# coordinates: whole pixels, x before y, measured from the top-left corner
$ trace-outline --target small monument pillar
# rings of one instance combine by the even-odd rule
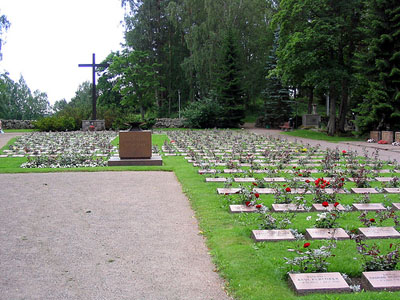
[[[108,166],[162,166],[162,160],[161,156],[153,156],[152,151],[151,130],[141,130],[140,128],[141,122],[128,123],[132,127],[128,130],[119,132],[119,157],[112,157],[108,162]]]

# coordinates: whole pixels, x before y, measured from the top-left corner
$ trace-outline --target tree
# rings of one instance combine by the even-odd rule
[[[361,50],[359,56],[359,62],[360,80],[366,83],[366,91],[364,101],[360,104],[356,110],[359,114],[357,119],[357,123],[361,131],[365,132],[372,129],[383,130],[396,130],[400,129],[400,43],[399,35],[400,31],[400,3],[395,0],[368,0],[364,22],[366,38],[364,41],[364,46]]]
[[[244,95],[242,87],[242,77],[240,65],[240,61],[234,36],[232,29],[228,29],[222,50],[223,56],[220,64],[221,68],[217,81],[216,92],[217,90],[217,100],[221,107],[221,115],[219,119],[219,127],[237,127],[244,122],[242,122],[245,116]]]
[[[337,130],[337,99],[341,99],[340,110],[340,130],[344,130],[344,116],[346,116],[348,99],[353,78],[353,57],[359,38],[356,28],[360,18],[361,0],[339,0],[335,1],[327,0],[281,0],[279,12],[274,16],[273,24],[280,30],[279,48],[277,52],[278,60],[276,74],[281,77],[284,83],[289,85],[307,87],[329,94],[330,100],[328,131],[329,136],[335,134]]]
[[[109,68],[110,72],[115,76],[116,83],[113,89],[119,91],[123,97],[122,104],[129,106],[138,108],[143,120],[147,110],[151,108],[155,104],[156,92],[159,88],[159,77],[156,70],[159,66],[158,64],[149,62],[149,56],[146,52],[140,51],[129,51],[125,49],[120,56],[115,56],[112,63]]]

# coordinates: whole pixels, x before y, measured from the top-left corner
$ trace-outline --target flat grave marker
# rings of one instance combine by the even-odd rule
[[[372,188],[351,188],[352,193],[363,194],[376,194],[379,192],[376,189]]]
[[[366,238],[374,239],[381,238],[400,238],[400,233],[397,231],[392,227],[365,227],[361,228],[358,228],[358,231]]]
[[[254,178],[234,178],[234,181],[237,182],[254,182],[257,180]]]
[[[266,182],[286,182],[286,178],[282,177],[265,177],[264,180]]]
[[[345,211],[345,208],[340,204],[335,207],[334,204],[330,204],[326,207],[319,203],[316,203],[312,205],[311,211],[315,211],[319,212],[330,211],[334,210]]]
[[[220,177],[222,178],[206,178],[206,182],[226,182],[227,180],[227,178]]]
[[[349,286],[343,277],[339,272],[330,272],[328,273],[305,273],[289,274],[289,284],[294,291],[299,295],[302,295],[310,293],[329,293],[352,292]]]
[[[400,192],[400,188],[384,188],[384,191],[388,193],[390,193],[399,194]]]
[[[305,238],[305,239],[309,240],[330,239],[335,238],[333,239],[341,240],[348,239],[350,238],[348,234],[346,233],[344,229],[340,228],[308,228],[310,229],[306,229]]]
[[[253,189],[254,193],[265,194],[271,194],[275,193],[275,189],[271,188],[255,188]]]
[[[397,270],[393,271],[383,271],[363,272],[361,280],[362,287],[367,290],[378,291],[383,290],[392,291],[396,291],[400,290],[400,271]]]
[[[305,212],[306,210],[304,207],[300,207],[295,204],[278,204],[274,203],[273,205],[272,203],[272,209],[270,209],[274,212],[283,212],[292,211],[301,212]]]
[[[290,230],[282,229],[276,229],[272,230],[252,230],[252,238],[257,242],[262,242],[267,241],[271,242],[280,241],[294,241],[295,239],[294,235],[292,234]]]
[[[200,175],[205,174],[215,174],[216,172],[216,170],[214,169],[207,170],[205,169],[201,169],[203,170],[198,170],[198,172]]]
[[[392,209],[396,210],[400,210],[400,203],[392,203]]]
[[[380,203],[353,203],[353,206],[355,210],[360,211],[379,211],[386,210],[386,208]]]
[[[230,205],[229,208],[231,213],[250,213],[259,212],[259,208],[258,210],[255,206],[239,205]]]
[[[236,194],[240,193],[241,189],[242,188],[217,188],[217,193],[220,194]]]

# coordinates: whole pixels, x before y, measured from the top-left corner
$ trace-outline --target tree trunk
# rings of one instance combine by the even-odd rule
[[[345,80],[342,80],[342,90],[341,101],[339,111],[339,119],[338,130],[341,132],[345,132],[345,128],[346,118],[348,103],[348,83],[347,79],[343,79]]]
[[[308,114],[312,114],[312,106],[313,102],[314,88],[312,87],[310,87],[309,95],[308,108]]]
[[[333,136],[335,134],[336,130],[336,94],[335,87],[332,82],[331,84],[330,82],[329,95],[330,100],[329,103],[329,119],[327,128],[327,132],[329,136]]]

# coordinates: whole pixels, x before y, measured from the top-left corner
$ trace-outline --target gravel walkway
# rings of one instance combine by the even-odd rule
[[[0,174],[1,191],[0,202],[0,299],[141,299],[202,299],[229,299],[223,290],[223,282],[215,272],[192,210],[174,174],[167,172],[101,172],[87,173],[74,173],[20,174]]]
[[[15,137],[23,135],[23,133],[3,133],[5,134],[0,134],[0,149],[6,145],[10,139]]]

